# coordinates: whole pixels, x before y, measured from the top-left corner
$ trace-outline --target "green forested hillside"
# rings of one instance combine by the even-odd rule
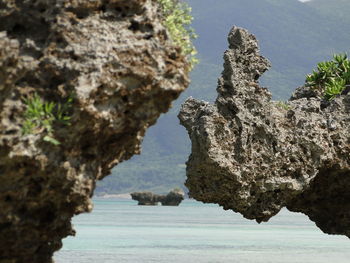
[[[348,23],[350,22],[349,9],[350,11],[350,1],[348,0],[312,0],[314,1],[306,2],[306,4],[313,8],[318,9],[316,10],[327,17],[327,19],[336,20],[339,22]]]
[[[273,67],[261,80],[262,84],[269,87],[275,99],[287,99],[295,88],[303,83],[306,75],[314,68],[317,62],[328,59],[336,52],[349,52],[350,35],[347,31],[350,27],[350,20],[348,16],[350,5],[346,0],[314,0],[310,2],[302,3],[296,0],[187,0],[193,9],[195,20],[193,25],[199,36],[195,43],[198,49],[201,62],[191,74],[192,83],[189,88],[175,103],[171,111],[160,118],[155,126],[149,129],[144,140],[142,154],[114,168],[113,175],[106,178],[98,184],[96,192],[123,193],[138,190],[151,190],[161,193],[177,186],[182,187],[185,179],[185,165],[190,149],[190,143],[184,128],[180,126],[176,116],[183,101],[189,96],[214,102],[216,95],[216,83],[222,69],[222,55],[227,46],[227,34],[233,25],[243,27],[255,34],[260,42],[262,54],[272,62]]]

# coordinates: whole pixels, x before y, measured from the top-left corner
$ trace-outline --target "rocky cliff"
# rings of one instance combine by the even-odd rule
[[[191,196],[200,201],[220,204],[225,210],[230,209],[258,222],[266,221],[279,212],[283,206],[292,211],[305,213],[325,233],[346,235],[350,238],[350,192],[350,133],[350,95],[342,95],[329,102],[325,102],[322,95],[305,87],[297,89],[289,101],[284,103],[272,101],[270,92],[259,85],[258,79],[270,66],[269,62],[260,55],[256,38],[245,30],[234,27],[228,35],[229,48],[224,55],[224,69],[217,88],[218,96],[214,105],[190,98],[183,104],[179,117],[181,122],[186,128],[192,142],[192,152],[187,163],[187,178],[186,185]]]
[[[160,114],[167,111],[171,103],[188,84],[187,74],[189,66],[179,49],[175,47],[162,23],[157,1],[153,0],[58,0],[22,1],[0,0],[0,181],[0,262],[12,263],[29,262],[51,262],[52,254],[62,246],[61,239],[74,233],[71,224],[72,215],[92,210],[91,197],[97,180],[109,174],[112,167],[140,152],[140,143],[148,127],[155,123]]]

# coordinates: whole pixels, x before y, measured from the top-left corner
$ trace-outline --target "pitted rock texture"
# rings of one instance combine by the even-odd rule
[[[266,221],[279,212],[282,207],[286,207],[290,210],[305,213],[324,233],[350,235],[350,144],[350,95],[339,96],[331,102],[325,103],[321,94],[304,87],[298,89],[289,101],[285,103],[271,101],[271,95],[267,89],[259,86],[258,79],[270,66],[268,61],[260,55],[256,38],[243,29],[234,27],[228,36],[229,48],[224,55],[224,69],[217,88],[218,96],[214,105],[190,98],[183,104],[179,117],[182,125],[186,127],[192,142],[192,152],[187,163],[187,186],[191,197],[206,203],[217,203],[225,209],[231,209],[249,219],[254,219],[259,222]]]
[[[140,151],[140,143],[148,127],[155,123],[160,114],[167,111],[171,103],[188,84],[188,64],[178,48],[174,46],[163,24],[156,0],[51,0],[29,1],[0,0],[0,210],[0,263],[52,262],[52,254],[62,246],[61,239],[74,233],[70,222],[72,215],[92,210],[91,197],[97,180],[109,174],[112,167]],[[74,98],[70,114],[71,118],[69,126],[54,123],[54,137],[62,143],[57,146],[43,140],[47,132],[43,130],[27,135],[21,134],[26,106],[23,100],[36,93],[44,100],[62,104],[70,95]]]

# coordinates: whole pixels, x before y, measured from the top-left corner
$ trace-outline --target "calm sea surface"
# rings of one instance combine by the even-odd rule
[[[244,219],[238,214],[223,209],[215,205],[206,205],[193,201],[184,201],[179,207],[145,206],[137,206],[135,201],[110,199],[106,200],[100,200],[96,199],[94,211],[90,214],[85,214],[75,217],[73,221],[77,233],[76,237],[65,238],[63,249],[55,254],[56,263],[95,263],[133,262],[137,263],[160,262],[202,263],[206,262],[255,263],[312,263],[350,263],[350,241],[347,237],[324,235],[305,215],[292,213],[283,210],[269,222],[260,224]]]

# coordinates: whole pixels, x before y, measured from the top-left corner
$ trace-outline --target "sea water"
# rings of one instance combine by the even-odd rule
[[[214,205],[206,205],[194,201],[186,200],[178,207],[152,206],[137,206],[136,201],[111,199],[105,200],[97,198],[94,202],[94,209],[92,213],[79,215],[72,220],[77,233],[76,237],[65,238],[62,250],[56,253],[54,257],[56,263],[110,263],[114,262],[141,263],[153,262],[210,263],[214,262],[247,263],[334,263],[350,263],[350,240],[343,236],[333,236],[322,233],[305,215],[294,213],[283,210],[267,223],[258,224],[230,211],[224,211],[221,207]]]

